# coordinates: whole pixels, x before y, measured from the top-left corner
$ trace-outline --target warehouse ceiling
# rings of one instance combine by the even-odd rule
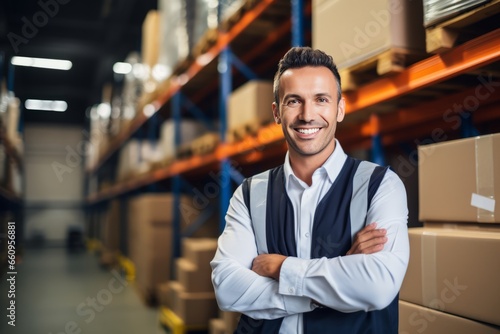
[[[115,62],[123,61],[130,52],[140,50],[142,23],[148,11],[155,8],[158,0],[3,0],[0,3],[0,53],[4,59],[0,74],[3,80],[7,77],[11,57],[16,56],[62,59],[70,60],[73,64],[70,70],[64,71],[14,66],[14,94],[20,99],[23,106],[26,99],[61,100],[68,102],[67,112],[51,112],[22,110],[25,123],[39,123],[43,122],[84,125],[87,108],[101,101],[102,88],[105,83],[114,82],[112,67]]]

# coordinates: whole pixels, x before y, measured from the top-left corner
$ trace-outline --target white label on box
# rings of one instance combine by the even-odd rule
[[[494,212],[495,210],[495,199],[493,199],[474,193],[472,195],[471,202],[471,206],[486,210],[490,212]]]

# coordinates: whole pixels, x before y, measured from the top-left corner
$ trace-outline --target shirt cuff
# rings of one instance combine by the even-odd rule
[[[285,308],[289,314],[302,313],[312,311],[315,307],[313,304],[311,299],[307,297],[303,297],[302,288],[303,278],[308,265],[308,260],[291,257],[287,257],[281,266],[279,282],[279,292],[283,297]]]
[[[303,278],[305,275],[309,262],[310,261],[306,259],[302,259],[294,257],[287,257],[282,264],[280,272],[279,283],[279,293],[283,295],[294,296],[303,296]]]

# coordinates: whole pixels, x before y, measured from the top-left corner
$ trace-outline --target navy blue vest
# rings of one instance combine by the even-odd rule
[[[327,240],[323,243],[313,243],[311,249],[311,258],[319,258],[323,257],[332,258],[345,255],[351,246],[350,204],[353,190],[353,178],[361,161],[348,157],[339,175],[325,196],[321,199],[314,216],[312,242],[319,240]],[[389,306],[381,310],[366,312],[362,311],[350,313],[344,313],[328,308],[319,308],[303,314],[304,334],[321,333],[350,334],[398,334],[398,295]],[[296,247],[293,208],[286,192],[283,165],[270,170],[267,193],[266,233],[268,253],[297,257]],[[283,318],[271,320],[255,320],[243,314],[234,333],[240,334],[278,334]],[[388,168],[377,166],[371,175],[368,188],[368,208]],[[250,211],[249,183],[246,179],[243,185],[243,193],[246,204]]]

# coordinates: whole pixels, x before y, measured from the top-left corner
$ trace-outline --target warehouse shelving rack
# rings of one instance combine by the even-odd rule
[[[436,100],[429,100],[412,107],[400,107],[396,104],[406,98],[417,98],[431,92],[433,87],[446,80],[468,72],[477,74],[476,70],[498,62],[500,58],[500,28],[487,34],[453,49],[445,54],[434,55],[411,66],[397,75],[380,79],[362,86],[357,90],[346,94],[346,111],[348,118],[345,127],[339,127],[339,137],[346,141],[348,147],[371,147],[374,134],[382,134],[382,143],[387,146],[402,140],[414,137],[415,132],[423,132],[419,128],[410,134],[406,133],[392,134],[404,128],[409,128],[437,119],[456,101],[463,101],[469,96],[474,96],[477,87],[466,88],[455,93],[443,96]],[[283,139],[280,128],[274,124],[261,128],[255,137],[248,137],[244,141],[230,144],[223,144],[216,148],[214,153],[203,156],[194,156],[186,160],[175,161],[170,167],[154,171],[147,175],[121,183],[99,193],[89,196],[89,202],[94,203],[110,199],[148,184],[164,180],[177,175],[213,168],[221,159],[232,158],[241,158],[253,163],[272,154],[258,148],[276,146],[279,152],[286,147],[280,144]],[[486,108],[476,115],[481,122],[498,119],[499,115],[496,103],[500,100],[500,94],[491,94],[482,100]],[[380,109],[392,110],[364,120],[363,115],[367,115]],[[360,117],[361,121],[349,120],[349,116]]]
[[[22,248],[22,240],[21,236],[23,232],[22,210],[23,206],[23,199],[6,185],[0,185],[0,212],[3,213],[11,214],[12,221],[16,222],[16,228],[15,232],[16,236],[16,242],[18,253]],[[10,168],[16,168],[22,175],[23,171],[23,161],[21,156],[7,136],[7,132],[5,127],[2,123],[0,126],[0,144],[3,148],[5,153],[4,169],[6,173],[6,178],[11,178]],[[14,66],[9,63],[7,81],[7,90],[12,92],[14,87]],[[0,54],[0,83],[3,79],[4,60],[5,58],[3,51]],[[7,234],[0,236],[1,237],[7,239]],[[4,265],[5,263],[0,263],[0,267]],[[4,227],[0,227],[0,231],[2,231]],[[5,222],[0,222],[1,225]],[[11,162],[13,163],[11,167]]]
[[[345,149],[371,149],[373,160],[383,164],[383,147],[396,146],[403,142],[423,137],[442,137],[442,133],[461,129],[464,137],[475,133],[472,118],[479,124],[500,120],[500,93],[483,94],[478,112],[466,112],[462,109],[452,110],[455,101],[465,101],[477,95],[478,87],[485,87],[484,80],[490,80],[492,74],[497,78],[500,63],[500,29],[496,29],[442,53],[431,55],[396,74],[379,78],[363,85],[354,91],[345,92],[347,117],[336,132]],[[175,193],[179,193],[185,178],[215,170],[229,178],[234,172],[226,162],[235,161],[243,166],[262,164],[284,156],[286,146],[281,129],[278,125],[272,124],[260,128],[255,136],[248,136],[239,142],[231,143],[222,142],[213,153],[174,161],[171,165],[120,183],[87,197],[89,204],[94,205],[128,194],[145,186],[169,180]],[[195,59],[187,69],[172,79],[172,85],[149,103],[158,112],[166,107],[177,121],[181,118],[180,101],[181,94],[186,95],[194,105],[215,90],[207,85],[217,73],[217,64],[229,69],[227,61],[231,54],[230,50],[241,48],[241,39],[255,27],[261,16],[273,10],[273,5],[283,6],[286,1],[274,0],[262,0],[228,31],[220,33],[216,43],[209,51]],[[304,19],[297,13],[311,12],[311,3],[293,0],[289,8],[292,14],[287,19],[283,19],[252,48],[247,45],[246,52],[239,52],[237,58],[251,71],[269,72],[281,55],[272,54],[283,39],[292,40],[292,45],[304,45],[302,37]],[[130,129],[113,140],[104,156],[88,174],[95,174],[149,118],[140,112]],[[219,86],[220,101],[224,104],[231,89],[232,71],[219,72]],[[174,254],[179,255],[179,213],[174,212],[175,236]],[[225,212],[229,201],[230,188],[226,188],[220,202],[219,212]],[[268,51],[269,59],[264,65],[260,56]],[[225,112],[224,107],[220,107],[219,116],[224,124]],[[225,134],[223,123],[219,132],[223,138]],[[496,81],[494,86],[486,89],[497,90]],[[236,181],[241,180],[242,175],[236,175]],[[449,109],[448,118],[443,117]]]

